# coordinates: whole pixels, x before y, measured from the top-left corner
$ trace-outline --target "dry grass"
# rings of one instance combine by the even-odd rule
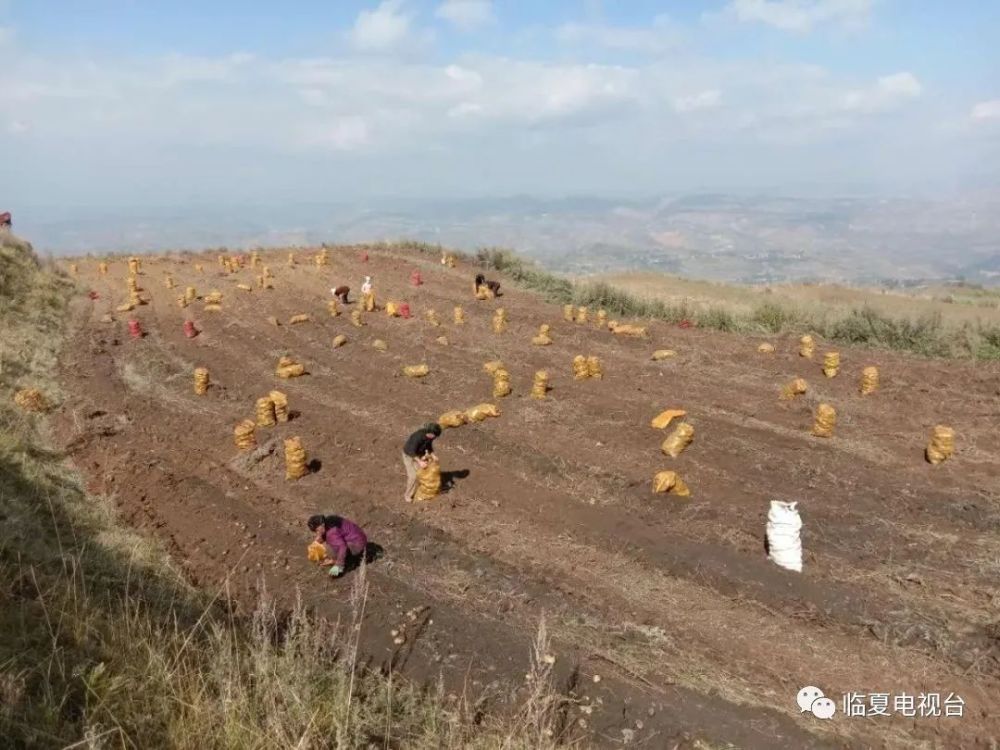
[[[253,615],[240,618],[225,602],[225,590],[205,593],[190,589],[161,550],[119,525],[109,501],[86,494],[78,478],[47,443],[45,418],[15,411],[10,399],[14,386],[31,385],[57,399],[59,391],[54,378],[70,283],[36,262],[28,247],[3,245],[0,256],[0,532],[0,728],[4,747],[170,748],[476,748],[535,749],[565,745],[561,702],[551,685],[544,628],[536,641],[532,686],[515,717],[483,717],[461,697],[420,691],[393,677],[360,670],[357,644],[368,593],[365,572],[354,577],[352,621],[341,626],[314,619],[300,604],[282,612],[263,594]],[[144,387],[150,374],[134,371],[131,379]]]

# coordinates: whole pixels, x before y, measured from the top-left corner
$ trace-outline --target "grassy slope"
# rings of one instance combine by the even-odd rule
[[[536,658],[535,692],[512,721],[475,720],[461,698],[418,692],[397,680],[356,670],[352,622],[340,633],[301,610],[278,614],[263,596],[252,619],[237,619],[216,596],[189,588],[160,552],[117,524],[108,499],[89,496],[61,455],[48,446],[45,416],[25,414],[12,405],[11,394],[16,387],[39,387],[58,404],[55,364],[67,316],[70,283],[37,263],[28,246],[0,239],[0,733],[5,747],[248,748],[404,747],[409,748],[544,748],[552,745],[559,700],[549,691],[548,666]],[[352,592],[356,620],[361,618],[368,590],[363,575],[358,575]],[[543,631],[537,649],[547,652]]]

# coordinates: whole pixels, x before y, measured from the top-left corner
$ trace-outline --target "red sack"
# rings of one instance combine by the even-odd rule
[[[410,277],[410,281],[411,285],[415,286],[419,286],[423,283],[421,274],[420,274],[419,270],[412,270]]]
[[[139,321],[134,319],[128,321],[128,329],[131,338],[136,339],[142,338],[144,334]]]
[[[411,315],[410,307],[408,303],[401,303],[399,307],[399,311],[400,315],[403,319],[410,319]]]
[[[100,297],[99,293],[93,290],[90,290],[87,295],[90,300],[96,300],[100,298]]]
[[[183,325],[184,335],[188,338],[193,338],[198,335],[199,332],[196,328],[194,322],[190,320],[186,320]]]
[[[369,260],[369,256],[367,252],[362,252],[359,257],[360,261],[363,263],[367,263]]]
[[[692,321],[687,319],[684,319],[678,323],[678,327],[684,329],[692,328],[694,325]]]

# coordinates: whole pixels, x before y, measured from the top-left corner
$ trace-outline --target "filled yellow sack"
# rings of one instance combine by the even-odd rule
[[[128,312],[134,309],[135,305],[129,302],[127,302],[119,305],[115,308],[117,312]]]
[[[340,315],[341,311],[337,299],[328,300],[327,305],[328,312],[331,317],[336,317]]]
[[[185,298],[189,303],[195,300],[197,296],[196,289],[192,286],[188,286],[185,290]]]
[[[234,441],[237,448],[242,451],[247,451],[256,448],[257,444],[254,433],[255,429],[255,424],[253,420],[244,420],[235,426],[234,431]]]
[[[294,266],[296,265],[296,261],[294,253],[288,253],[287,258],[287,265],[290,266]]]
[[[443,346],[449,346],[449,341],[447,337],[442,335],[436,338],[435,341],[439,344]]]
[[[484,285],[477,288],[475,292],[475,295],[478,300],[488,300],[494,298],[494,295],[491,289]]]
[[[458,410],[446,412],[439,416],[437,423],[444,428],[456,428],[465,425],[467,421],[466,413]]]
[[[929,462],[936,465],[950,458],[954,453],[954,447],[955,431],[950,427],[943,425],[936,425],[933,429],[930,441],[925,452],[926,458]]]
[[[266,321],[273,326],[277,327],[281,325],[278,319],[274,316],[267,316]]]
[[[547,392],[549,390],[548,381],[549,377],[547,371],[542,370],[535,373],[530,397],[541,400],[546,398]]]
[[[574,379],[579,380],[590,378],[590,371],[588,365],[587,358],[583,355],[578,355],[574,357],[572,364],[574,376]]]
[[[356,327],[363,327],[365,324],[362,319],[362,314],[360,310],[354,309],[351,313],[351,320],[352,324]]]
[[[275,425],[276,421],[275,408],[274,403],[270,397],[262,397],[257,399],[255,408],[256,424],[259,427],[266,427]]]
[[[860,391],[861,395],[869,395],[873,393],[878,389],[879,383],[879,372],[877,367],[873,366],[868,366],[863,369],[860,385]]]
[[[333,348],[338,348],[344,345],[347,341],[347,337],[343,334],[339,334],[335,336],[332,342]]]
[[[32,412],[43,412],[48,410],[49,406],[48,402],[40,390],[32,388],[16,390],[13,399],[15,404],[25,411]]]
[[[441,486],[441,475],[440,464],[436,459],[432,458],[426,462],[428,464],[423,468],[417,470],[417,489],[414,496],[415,500],[420,501],[428,501],[440,494]]]
[[[456,325],[460,325],[465,323],[464,312],[463,308],[460,306],[455,306],[453,312],[453,321]]]
[[[364,311],[369,312],[374,312],[376,308],[375,294],[373,291],[365,294],[363,296],[362,302]]]
[[[307,460],[307,455],[300,438],[296,436],[284,440],[284,449],[286,469],[285,476],[286,480],[297,480],[308,473]]]
[[[238,283],[236,286],[238,289],[249,292],[252,291],[252,287],[253,286],[242,283]]]
[[[283,355],[279,360],[276,370],[276,375],[280,378],[286,379],[303,375],[305,371],[304,365],[298,363],[289,357]]]
[[[372,347],[378,351],[382,352],[386,352],[388,347],[386,341],[379,339],[377,339],[372,342]]]
[[[209,371],[205,368],[196,368],[194,371],[194,393],[197,395],[203,395],[206,393],[209,386]]]
[[[105,262],[101,262],[98,267],[100,275],[106,275],[108,272],[108,264]]]
[[[816,410],[812,432],[815,436],[824,437],[831,437],[835,428],[837,417],[835,409],[828,404],[820,403]]]
[[[222,307],[221,304],[209,303],[204,305],[204,310],[209,311],[216,312],[221,311]]]
[[[202,264],[195,264],[194,267],[196,272],[201,273],[202,273],[204,269]]]
[[[766,342],[759,344],[757,350],[759,353],[768,354],[775,352],[775,348],[773,344]]]
[[[510,376],[508,372],[504,369],[498,369],[493,374],[494,381],[493,386],[493,398],[505,397],[511,393]]]
[[[469,409],[465,412],[466,418],[468,422],[479,422],[491,417],[500,417],[500,410],[495,404],[483,403]]]
[[[694,436],[694,427],[690,424],[685,422],[678,425],[672,433],[663,442],[661,446],[661,451],[670,457],[675,458],[683,452],[692,441]]]
[[[425,314],[425,318],[427,322],[432,326],[436,327],[441,325],[440,320],[435,310],[431,309],[433,310],[428,310]]]
[[[537,335],[532,338],[532,344],[538,346],[543,346],[550,345],[552,341],[549,335],[551,329],[548,324],[541,324]]]
[[[679,409],[667,409],[662,412],[652,419],[650,423],[651,427],[655,429],[665,429],[674,419],[686,416],[686,411]]]
[[[386,315],[389,317],[398,317],[400,314],[399,309],[397,303],[393,301],[386,302],[385,309]]]
[[[144,304],[138,293],[139,292],[131,291],[129,298],[129,304],[134,307]]]
[[[654,361],[660,361],[669,358],[675,357],[677,353],[673,350],[665,349],[660,349],[662,350],[657,350],[652,353],[651,358]]]
[[[296,324],[310,321],[310,315],[302,313],[304,314],[297,314],[292,316],[289,321],[290,324]]]
[[[506,331],[508,326],[508,322],[506,312],[504,308],[497,308],[492,319],[492,326],[494,333],[500,334]]]
[[[284,423],[289,421],[288,399],[286,394],[280,391],[273,390],[269,392],[268,396],[273,406],[276,421]]]
[[[588,374],[589,378],[603,379],[603,369],[599,358],[595,356],[589,356],[586,361]]]
[[[575,307],[571,304],[566,304],[563,308],[563,317],[566,322],[574,322],[575,316]]]
[[[206,303],[216,304],[220,304],[223,300],[223,294],[217,290],[213,290],[204,296],[203,301]]]
[[[645,338],[647,335],[647,331],[646,327],[627,324],[616,324],[611,330],[617,335],[621,335],[633,337]]]
[[[806,380],[802,378],[797,378],[782,387],[779,396],[781,400],[791,400],[798,396],[806,393],[808,389],[808,385]]]
[[[839,371],[840,363],[840,356],[838,352],[832,351],[830,352],[826,352],[824,356],[823,371],[826,377],[831,378],[835,377]]]
[[[575,321],[578,323],[586,323],[588,320],[588,307],[584,306],[580,306],[576,312]]]
[[[128,268],[129,274],[134,276],[138,274],[140,269],[140,262],[138,258],[134,257],[130,257],[127,261]]]
[[[809,335],[805,335],[800,338],[800,344],[799,353],[801,357],[812,359],[814,355],[815,347],[814,339]]]
[[[489,362],[484,363],[483,368],[484,371],[492,376],[498,369],[503,369],[503,363],[499,360],[487,361]]]
[[[326,559],[327,555],[325,544],[314,540],[307,548],[307,558],[310,562],[319,563]]]
[[[189,304],[185,296],[181,296],[176,299],[177,305],[181,308],[186,308]]]
[[[403,366],[403,372],[405,376],[413,378],[420,378],[429,374],[429,366],[426,364],[421,364],[417,365]]]
[[[599,329],[604,329],[607,325],[607,311],[603,308],[598,310],[595,321],[595,327]]]
[[[668,493],[685,497],[690,496],[690,490],[680,477],[673,471],[661,471],[654,476],[653,483],[653,493]]]
[[[175,285],[173,278],[170,274],[166,274],[164,278],[164,286],[168,289],[174,289]]]

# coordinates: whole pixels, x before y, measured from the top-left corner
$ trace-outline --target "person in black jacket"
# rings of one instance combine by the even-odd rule
[[[442,432],[441,426],[436,423],[429,423],[416,431],[409,436],[404,445],[402,455],[404,466],[406,470],[406,485],[404,496],[404,502],[413,502],[417,486],[417,472],[421,469],[426,467],[428,457],[433,456],[433,442]]]

